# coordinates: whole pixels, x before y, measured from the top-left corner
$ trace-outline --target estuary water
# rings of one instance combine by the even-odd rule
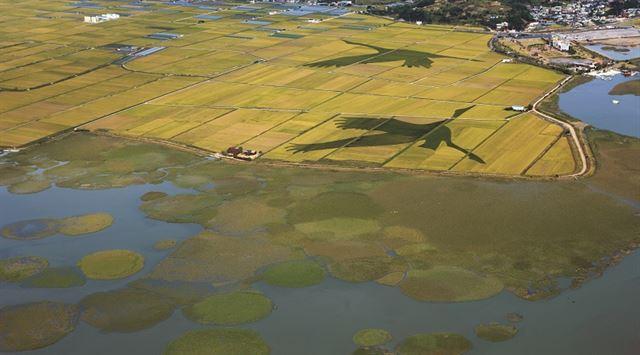
[[[630,95],[609,95],[610,91],[617,85],[624,82],[639,79],[636,77],[628,78],[618,74],[610,80],[595,79],[578,86],[567,92],[559,94],[559,106],[562,111],[576,118],[597,128],[608,130],[628,136],[640,137],[640,96]],[[612,101],[618,101],[617,105]]]
[[[591,45],[587,45],[586,47],[591,50],[611,59],[618,61],[622,61],[634,59],[640,57],[640,46],[622,47],[617,47],[608,45],[596,44]]]
[[[576,290],[567,290],[551,300],[532,302],[523,300],[505,291],[487,300],[459,303],[419,302],[403,295],[400,290],[371,282],[355,284],[329,278],[319,285],[300,289],[279,288],[258,282],[254,286],[272,300],[278,308],[269,317],[244,327],[259,331],[271,348],[273,354],[348,354],[357,349],[350,338],[359,329],[370,327],[388,329],[394,337],[392,347],[407,336],[425,332],[457,332],[473,342],[472,354],[637,354],[640,347],[640,309],[636,306],[640,295],[640,253],[633,253],[616,266],[606,271],[603,277],[593,280]],[[109,212],[116,218],[113,226],[101,232],[80,237],[53,236],[45,239],[28,241],[0,239],[0,258],[34,254],[48,258],[53,265],[74,265],[83,255],[100,249],[125,248],[142,253],[146,259],[145,268],[137,274],[123,280],[109,281],[89,281],[85,286],[67,289],[25,289],[9,284],[0,284],[0,306],[42,300],[54,300],[74,303],[90,293],[116,289],[145,274],[170,251],[157,251],[152,248],[155,241],[168,238],[181,240],[200,231],[201,227],[190,224],[171,224],[146,218],[139,210],[139,195],[152,190],[173,194],[189,192],[167,183],[96,191],[53,188],[33,195],[12,195],[3,187],[0,191],[0,225],[26,219],[64,216],[101,211]],[[54,345],[25,354],[160,354],[170,341],[186,331],[204,327],[185,318],[180,310],[176,310],[172,317],[151,328],[135,333],[104,333],[80,321],[75,331]],[[473,330],[477,324],[487,322],[506,322],[505,315],[514,311],[525,317],[518,325],[519,335],[503,343],[493,343],[477,338]]]

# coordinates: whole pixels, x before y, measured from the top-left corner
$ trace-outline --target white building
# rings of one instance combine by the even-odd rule
[[[569,39],[563,36],[554,35],[551,39],[551,45],[555,48],[561,51],[569,51],[571,47],[571,43]]]
[[[505,30],[507,30],[509,27],[509,23],[507,22],[504,22],[496,24],[496,30],[500,31]]]
[[[121,15],[113,13],[109,13],[107,14],[103,14],[95,16],[84,16],[84,22],[94,24],[118,19]]]

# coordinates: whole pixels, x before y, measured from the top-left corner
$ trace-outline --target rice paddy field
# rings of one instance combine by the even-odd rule
[[[516,175],[543,177],[568,175],[577,170],[570,143],[564,138],[562,129],[531,113],[522,114],[509,109],[514,105],[528,105],[562,80],[562,74],[524,64],[502,62],[503,57],[490,51],[487,44],[491,34],[460,31],[444,26],[417,26],[354,13],[335,7],[262,4],[216,3],[215,7],[185,3],[105,1],[0,1],[0,147],[22,147],[56,134],[78,128],[131,137],[168,141],[216,153],[235,145],[262,152],[261,161],[450,172],[467,174]],[[83,15],[118,12],[120,19],[97,24],[82,23]]]

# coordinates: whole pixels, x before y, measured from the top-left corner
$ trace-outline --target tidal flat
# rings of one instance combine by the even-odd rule
[[[0,238],[0,265],[17,265],[15,260],[47,260],[47,265],[26,268],[28,275],[0,281],[0,319],[5,311],[16,319],[15,307],[32,302],[60,302],[81,309],[72,326],[37,351],[32,338],[13,346],[36,353],[78,353],[114,351],[144,353],[179,352],[188,337],[199,338],[208,329],[239,329],[216,332],[216,347],[227,349],[240,339],[249,339],[262,350],[276,354],[315,353],[349,353],[360,349],[352,338],[360,329],[386,329],[392,340],[371,351],[397,351],[403,354],[446,346],[453,353],[513,353],[524,348],[559,354],[578,349],[632,353],[640,341],[629,329],[638,329],[638,311],[621,309],[639,297],[640,257],[635,250],[640,242],[640,181],[631,160],[640,158],[639,140],[595,131],[589,133],[600,164],[595,176],[574,181],[529,181],[305,169],[220,161],[157,145],[97,135],[78,133],[0,157],[0,228],[25,225],[28,233],[44,233],[46,238]],[[126,250],[137,261],[117,278],[91,279],[64,287],[32,288],[22,284],[51,268],[73,270],[87,254],[104,256],[91,272],[112,274],[113,261],[108,250]],[[512,312],[524,315],[513,338],[502,342],[486,341],[476,335],[477,324],[505,323]],[[245,297],[265,298],[260,314],[229,322],[218,320],[221,304],[241,304]],[[53,222],[85,215],[102,217],[103,222],[74,228],[70,238]],[[11,188],[36,179],[49,189],[28,191]],[[19,342],[5,326],[0,333],[0,341]],[[175,240],[174,248],[156,248],[157,242]],[[605,332],[597,339],[586,334]],[[158,300],[149,306],[142,303],[148,299]],[[608,330],[615,319],[617,332]],[[567,326],[576,331],[566,335]]]

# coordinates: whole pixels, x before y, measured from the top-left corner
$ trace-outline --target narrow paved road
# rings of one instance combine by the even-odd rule
[[[584,175],[587,171],[587,158],[578,136],[574,127],[574,126],[566,122],[555,118],[542,112],[538,111],[537,106],[545,99],[554,93],[570,80],[574,77],[573,76],[569,76],[535,102],[532,109],[535,113],[545,118],[558,124],[567,129],[570,133],[580,156],[581,164],[581,169],[577,172],[567,176],[572,177],[578,177]]]

